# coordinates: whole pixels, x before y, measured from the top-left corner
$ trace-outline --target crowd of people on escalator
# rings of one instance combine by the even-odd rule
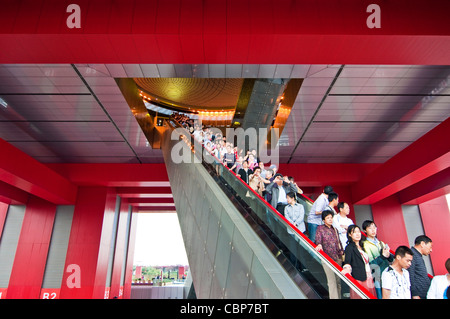
[[[323,191],[314,202],[307,217],[308,238],[316,245],[316,251],[323,251],[339,265],[343,267],[342,274],[349,274],[374,296],[379,299],[448,299],[450,292],[450,257],[445,261],[446,274],[433,277],[429,276],[424,257],[428,256],[432,251],[432,240],[426,235],[417,236],[412,247],[401,245],[396,248],[395,252],[391,251],[389,245],[377,238],[377,226],[373,220],[365,220],[360,227],[349,218],[350,208],[348,203],[340,201],[338,194],[334,192],[332,186],[326,186]],[[340,299],[342,293],[339,277],[328,268],[324,267],[328,282],[330,298]],[[359,298],[352,289],[349,296],[355,299]]]
[[[303,192],[292,177],[282,175],[274,164],[267,166],[259,159],[256,150],[252,149],[245,152],[226,140],[222,134],[196,124],[187,117],[177,114],[175,119],[185,127],[192,135],[199,142],[231,171],[263,198],[295,227],[304,234],[316,245],[315,249],[324,253],[341,267],[343,275],[349,274],[374,297],[380,299],[448,299],[450,280],[450,257],[445,264],[447,274],[436,276],[431,279],[426,268],[424,257],[432,253],[432,240],[424,234],[416,238],[413,246],[401,245],[392,254],[388,244],[377,238],[377,226],[373,220],[365,220],[360,227],[349,218],[350,206],[347,202],[339,201],[339,195],[333,191],[333,186],[325,186],[322,192],[313,203],[309,212],[305,212],[303,205],[299,204],[296,199]],[[360,298],[353,290],[341,289],[341,280],[330,267],[324,267],[330,299],[339,299],[343,296],[355,299]],[[288,233],[293,234],[293,230],[288,228]]]

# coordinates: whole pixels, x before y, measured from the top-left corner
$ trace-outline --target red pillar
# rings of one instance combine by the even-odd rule
[[[60,297],[62,299],[104,299],[107,272],[109,251],[115,212],[115,193],[112,188],[102,187],[80,187],[76,201],[65,266],[65,270],[62,282]]]
[[[56,205],[39,198],[31,196],[27,204],[24,218],[9,283],[7,299],[38,299],[40,293],[47,257],[53,226],[56,210]]]
[[[433,240],[433,251],[430,255],[435,275],[441,275],[447,273],[444,265],[446,260],[450,257],[449,249],[450,245],[450,238],[447,231],[450,229],[450,213],[447,201],[445,196],[442,196],[418,205],[419,206],[425,234]]]
[[[391,249],[395,251],[396,248],[401,245],[409,246],[409,243],[401,205],[396,196],[395,195],[387,198],[376,203],[372,204],[372,213],[375,224],[376,223],[378,230],[378,238],[389,245]]]
[[[127,229],[128,215],[129,214],[128,205],[129,205],[127,199],[122,199],[120,209],[119,222],[117,230],[116,242],[115,249],[113,265],[112,273],[110,294],[109,295],[110,299],[116,297],[122,300],[123,296],[123,287],[121,281],[121,277],[122,271],[124,264],[124,260],[127,256],[125,254],[125,249]]]
[[[128,251],[126,258],[127,258],[125,277],[123,299],[130,299],[131,295],[131,291],[132,275],[134,255],[136,239],[137,219],[137,213],[133,208],[130,230],[129,232]]]
[[[3,228],[6,218],[7,213],[9,206],[8,204],[1,202],[0,203],[0,240],[2,235],[3,229]]]

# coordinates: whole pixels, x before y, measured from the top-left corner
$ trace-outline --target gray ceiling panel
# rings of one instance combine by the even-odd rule
[[[280,138],[280,162],[299,163],[382,163],[428,132],[450,116],[450,66],[372,65],[322,65],[196,64],[177,65],[169,64],[48,64],[42,65],[24,64],[20,65],[0,65],[0,137],[42,162],[49,163],[77,162],[84,163],[163,163],[162,151],[152,149],[141,130],[116,84],[115,77],[156,77],[243,78],[303,78],[304,80]],[[263,121],[265,113],[254,107],[254,121]],[[255,105],[267,103],[263,94],[259,97],[255,94]]]

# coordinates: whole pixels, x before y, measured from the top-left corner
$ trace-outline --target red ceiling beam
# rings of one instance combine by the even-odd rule
[[[173,214],[177,212],[175,211],[167,211],[163,210],[159,211],[148,211],[144,209],[145,210],[142,210],[138,208],[137,207],[135,211],[132,212],[139,213],[150,213],[154,214],[157,213],[161,213],[165,214],[167,213],[171,213]]]
[[[175,204],[173,203],[153,203],[155,204],[147,203],[132,203],[129,205],[133,206],[137,206],[142,208],[144,207],[156,209],[160,209],[175,210]]]
[[[36,160],[2,139],[0,139],[0,181],[43,199],[51,203],[67,205],[75,203],[77,191],[77,186],[70,181]]]
[[[438,197],[444,196],[450,193],[450,167],[428,178],[405,189],[398,193],[398,198],[400,202],[406,205],[418,205]]]
[[[173,195],[168,193],[148,193],[144,194],[138,193],[128,193],[130,194],[125,194],[119,195],[123,198],[129,198],[127,199],[134,198],[173,198]]]
[[[174,201],[172,197],[168,198],[129,198],[127,199],[129,204],[133,204],[140,203],[145,204],[150,203],[148,204],[163,203],[174,203]]]
[[[293,163],[295,164],[280,164],[278,172],[287,176],[292,176],[300,188],[313,187],[322,187],[327,185],[340,186],[349,185],[355,183],[381,165],[382,164],[350,163],[322,163],[318,164],[314,163],[300,164]],[[268,166],[264,168],[268,169]]]
[[[165,164],[98,164],[48,164],[48,167],[64,176],[77,185],[88,186],[128,187],[170,187],[170,185],[166,169]]]
[[[26,192],[22,190],[12,186],[4,182],[0,181],[0,202],[2,202],[8,204],[18,205],[22,204],[22,205],[27,203],[29,198],[29,194]]]
[[[116,0],[93,1],[83,0],[75,1],[79,6],[80,28],[70,28],[68,23],[76,12],[66,12],[70,2],[50,0],[24,0],[20,1],[3,1],[0,13],[0,47],[0,63],[247,63],[291,63],[313,64],[317,63],[390,64],[449,64],[450,38],[450,26],[448,19],[450,4],[448,0],[433,1],[433,5],[421,0],[374,1],[379,7],[380,28],[373,28],[366,22],[374,12],[369,7],[372,1],[351,0],[343,1],[278,0],[220,1],[213,0],[199,1]]]
[[[162,206],[158,207],[150,206],[133,206],[136,207],[137,211],[142,212],[164,212],[176,212],[176,208],[174,207],[168,207]]]
[[[151,195],[158,194],[171,195],[172,193],[171,188],[169,187],[117,187],[116,190],[117,195],[124,197],[134,197],[134,195]],[[153,196],[149,196],[150,198]]]
[[[448,139],[450,135],[450,117],[446,120],[396,155],[352,186],[352,193],[355,204],[372,204],[399,192],[407,188],[447,169],[450,165],[450,143]]]

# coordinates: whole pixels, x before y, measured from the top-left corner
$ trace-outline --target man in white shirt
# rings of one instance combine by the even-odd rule
[[[443,275],[437,275],[433,277],[430,287],[427,293],[427,299],[445,299],[445,293],[446,289],[450,286],[450,258],[448,258],[445,263],[445,267],[447,271],[447,274]]]
[[[333,188],[330,186],[325,186],[322,194],[318,196],[318,197],[314,202],[311,208],[307,218],[307,226],[310,240],[315,243],[315,236],[316,230],[318,226],[323,224],[322,219],[322,211],[326,209],[329,204],[328,197],[329,193],[333,192]]]
[[[352,220],[351,219],[346,216],[348,216],[350,212],[350,208],[348,204],[344,202],[339,202],[337,206],[338,214],[334,215],[333,220],[333,225],[337,230],[339,234],[339,238],[341,242],[343,249],[345,249],[348,240],[347,236],[347,232],[348,226],[352,225],[354,224]]]
[[[411,299],[411,287],[408,269],[411,265],[413,257],[413,253],[410,248],[404,246],[400,246],[396,249],[394,260],[391,266],[390,266],[383,271],[381,279],[382,285],[382,293],[383,299]]]

